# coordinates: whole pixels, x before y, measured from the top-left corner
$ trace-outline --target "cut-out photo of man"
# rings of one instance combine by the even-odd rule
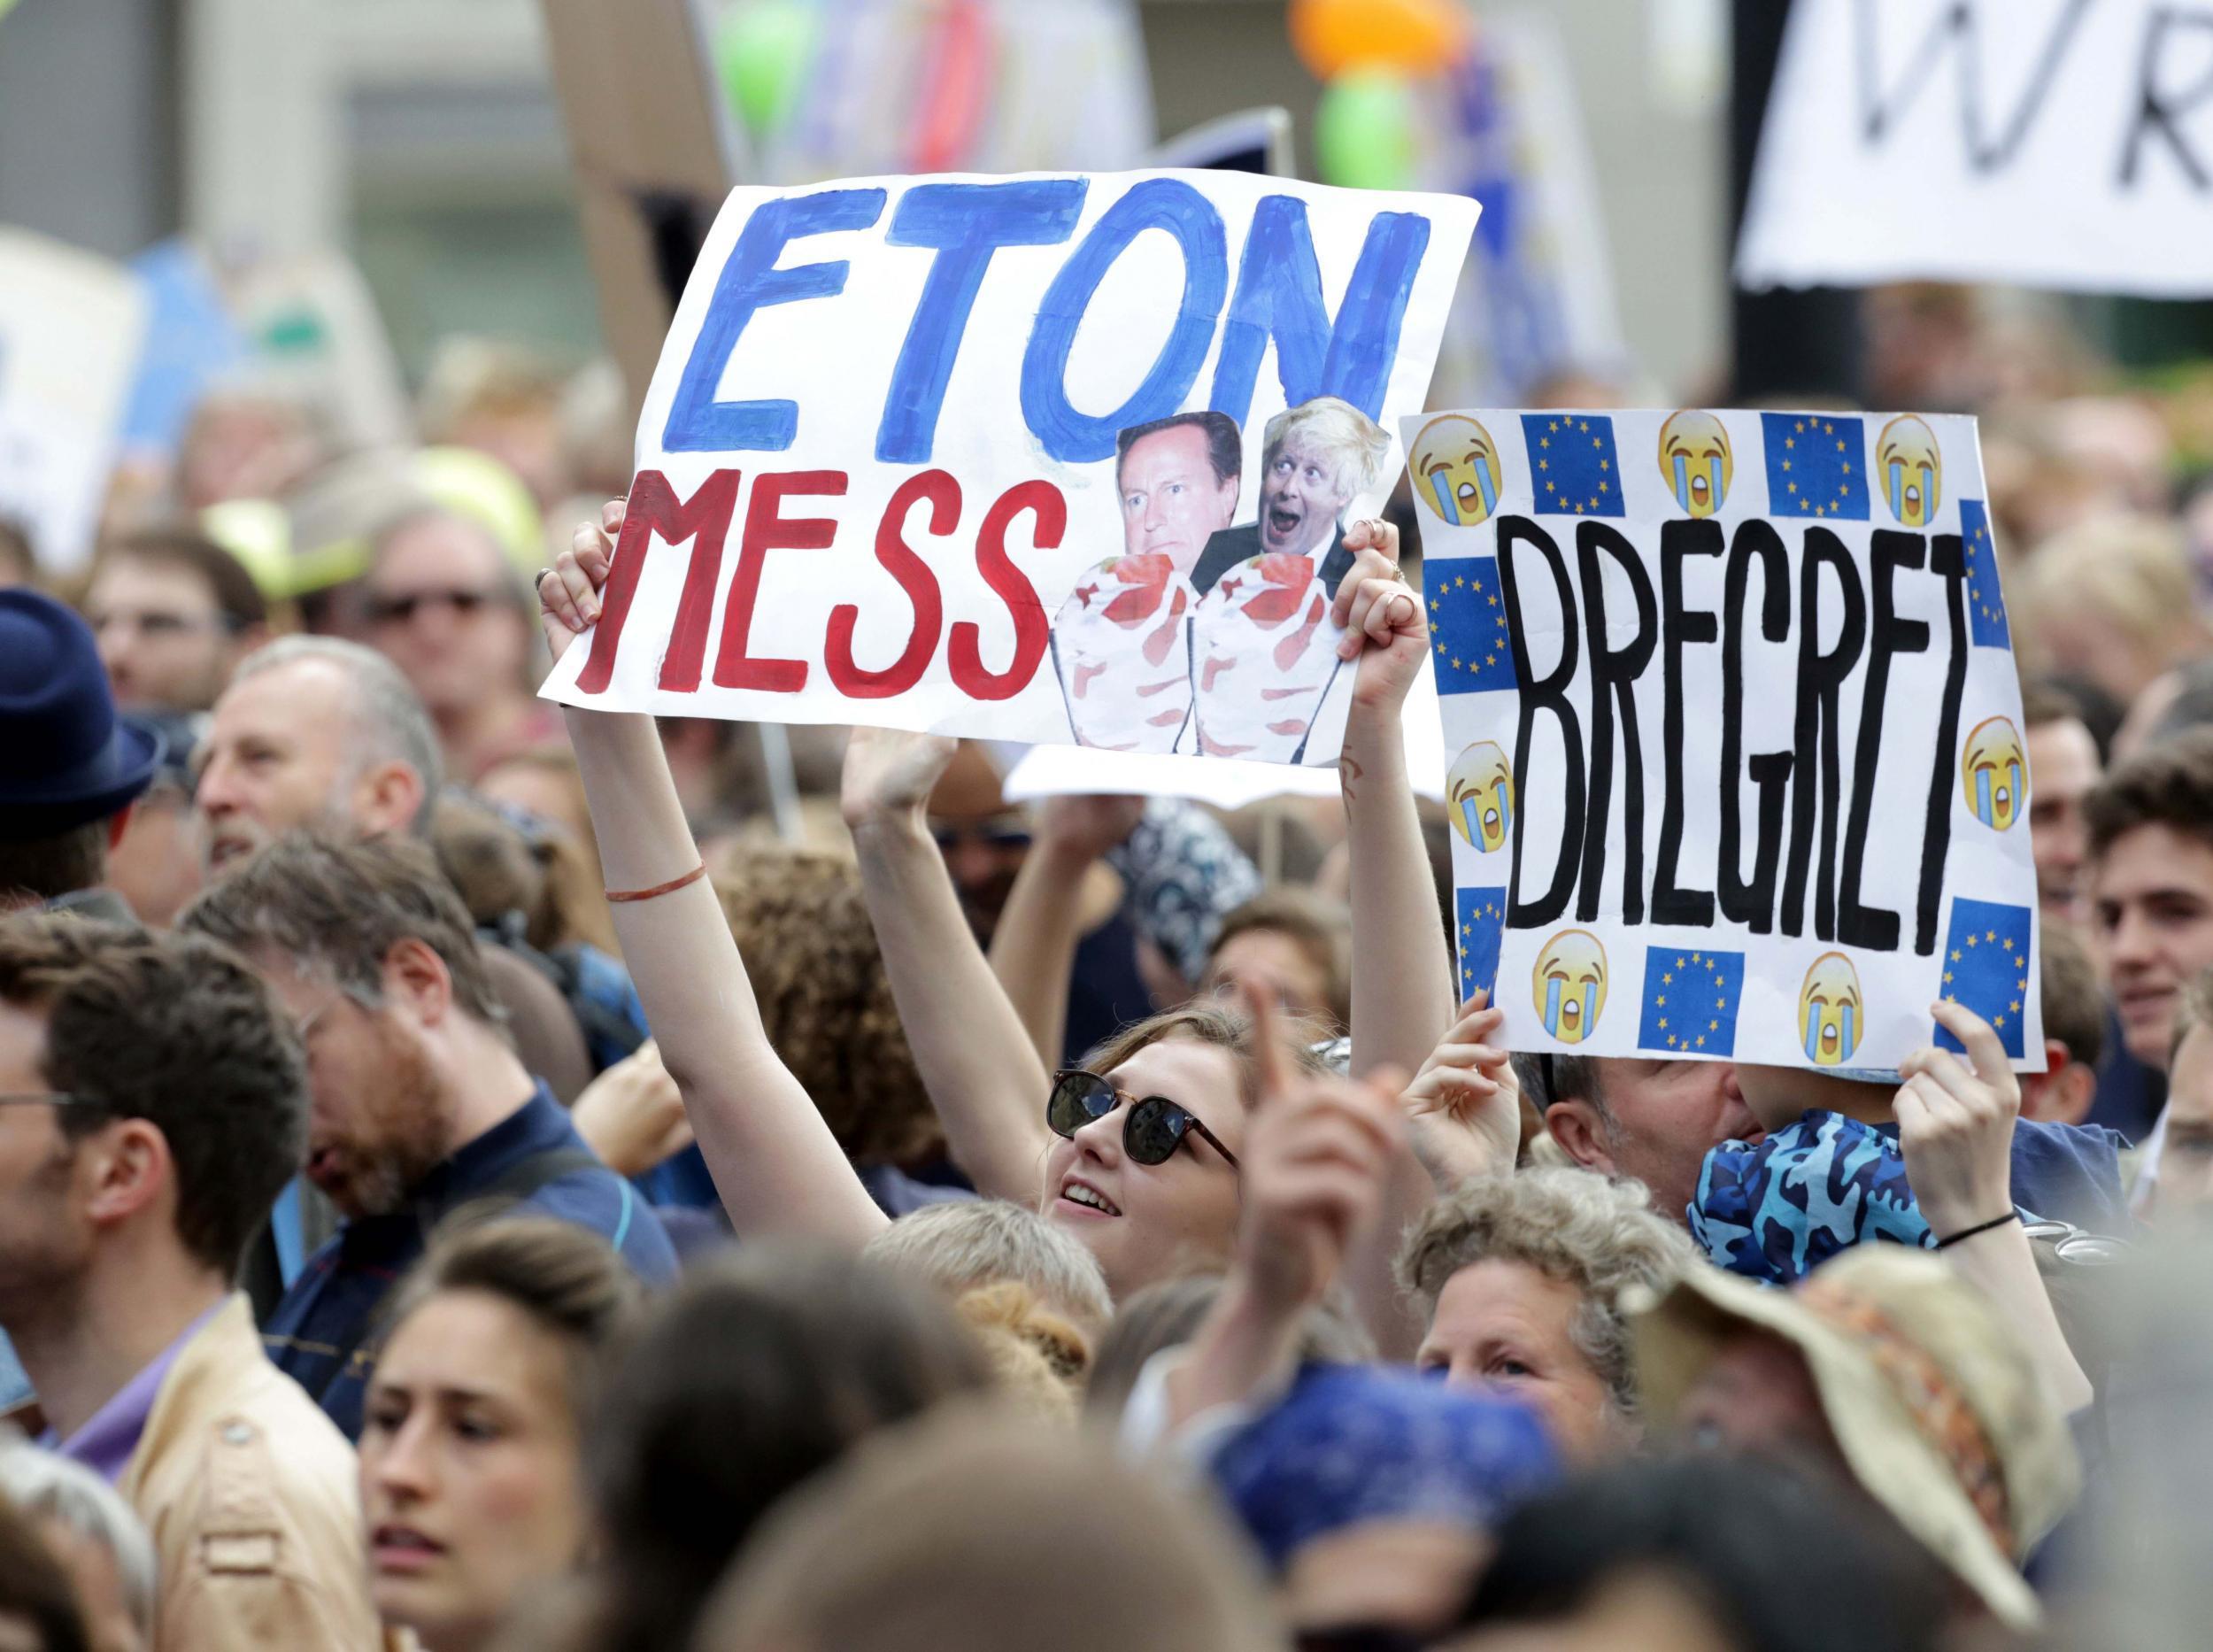
[[[1189,578],[1200,555],[1234,516],[1241,488],[1243,436],[1236,421],[1225,413],[1202,409],[1126,428],[1117,436],[1116,483],[1123,531],[1122,550],[1084,572],[1055,616],[1050,631],[1053,660],[1076,743],[1114,750],[1164,753],[1176,749],[1188,719],[1191,695],[1187,618],[1198,598]]]
[[[1266,426],[1257,520],[1215,533],[1196,562],[1191,583],[1204,596],[1227,570],[1253,557],[1289,552],[1318,560],[1322,588],[1333,592],[1353,563],[1342,543],[1343,516],[1354,498],[1376,487],[1392,441],[1381,426],[1338,397],[1320,397],[1283,411]]]
[[[1237,421],[1225,413],[1206,410],[1180,413],[1125,428],[1118,435],[1116,475],[1127,555],[1167,555],[1176,574],[1188,580],[1210,544],[1234,519],[1242,485],[1242,436]]]

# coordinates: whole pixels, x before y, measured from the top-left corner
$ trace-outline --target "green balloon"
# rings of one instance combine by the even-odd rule
[[[716,26],[713,45],[717,69],[734,111],[755,135],[766,135],[780,128],[798,102],[814,46],[814,13],[807,0],[746,0],[725,12]]]
[[[1415,149],[1414,98],[1405,77],[1386,69],[1363,68],[1347,71],[1324,86],[1316,111],[1314,142],[1320,171],[1324,182],[1347,187],[1388,189],[1407,189],[1412,179]]]

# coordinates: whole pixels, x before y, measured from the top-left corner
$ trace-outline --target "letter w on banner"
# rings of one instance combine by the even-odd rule
[[[2213,220],[2204,208],[2213,169],[2212,12],[2165,0],[1794,0],[1759,144],[1734,273],[1747,289],[1935,278],[2179,297],[2213,294]]]
[[[686,289],[644,405],[629,508],[599,627],[557,668],[544,692],[568,704],[690,716],[876,724],[1019,741],[1326,765],[1335,761],[1353,683],[1337,659],[1329,602],[1349,564],[1344,527],[1379,510],[1395,475],[1395,419],[1422,405],[1477,208],[1465,197],[1335,190],[1230,173],[1155,173],[1068,176],[888,178],[730,194]]]
[[[2042,1069],[2036,895],[2019,692],[1973,421],[1968,418],[1687,410],[1598,413],[1478,411],[1412,417],[1402,427],[1425,549],[1423,592],[1443,715],[1461,990],[1492,989],[1515,1049],[1882,1071],[1938,1036],[1929,1006],[1949,998],[1989,1020],[2016,1067]]]

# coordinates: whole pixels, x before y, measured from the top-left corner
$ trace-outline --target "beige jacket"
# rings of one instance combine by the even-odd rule
[[[374,1652],[389,1646],[369,1600],[354,1449],[305,1392],[266,1358],[245,1296],[235,1293],[183,1347],[161,1384],[142,1437],[117,1486],[151,1532],[159,1560],[160,1585],[155,1652]]]

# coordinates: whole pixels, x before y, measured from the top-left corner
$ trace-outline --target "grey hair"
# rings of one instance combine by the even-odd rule
[[[1006,1281],[1019,1282],[1050,1307],[1074,1318],[1090,1334],[1096,1335],[1113,1316],[1113,1302],[1100,1265],[1086,1247],[1030,1209],[1008,1200],[976,1200],[933,1204],[914,1211],[877,1232],[862,1249],[865,1259],[937,1287],[956,1298],[971,1290]]]
[[[1263,467],[1268,463],[1290,436],[1304,432],[1337,454],[1338,486],[1347,498],[1373,489],[1379,481],[1391,448],[1391,436],[1382,427],[1353,405],[1337,397],[1322,396],[1286,408],[1269,420],[1264,429]]]
[[[422,797],[411,828],[416,837],[427,837],[444,776],[436,730],[423,702],[394,663],[374,650],[352,641],[316,635],[292,635],[268,643],[240,661],[232,678],[234,684],[266,671],[312,660],[334,665],[346,678],[353,696],[354,741],[346,778],[349,783],[373,763],[396,760],[413,768],[422,780]]]
[[[0,1435],[0,1500],[29,1515],[47,1517],[112,1554],[127,1608],[144,1643],[152,1643],[158,1582],[157,1556],[149,1532],[125,1499],[96,1473],[74,1461],[34,1446],[12,1431]]]
[[[1437,1200],[1401,1248],[1395,1266],[1399,1283],[1421,1308],[1425,1323],[1434,1316],[1438,1298],[1450,1278],[1466,1268],[1491,1260],[1520,1263],[1577,1289],[1582,1297],[1569,1327],[1575,1345],[1605,1384],[1615,1410],[1625,1419],[1638,1415],[1638,1393],[1623,1298],[1638,1287],[1660,1293],[1699,1260],[1685,1233],[1650,1210],[1646,1189],[1633,1180],[1613,1180],[1578,1168],[1538,1168],[1514,1174],[1472,1177]]]

